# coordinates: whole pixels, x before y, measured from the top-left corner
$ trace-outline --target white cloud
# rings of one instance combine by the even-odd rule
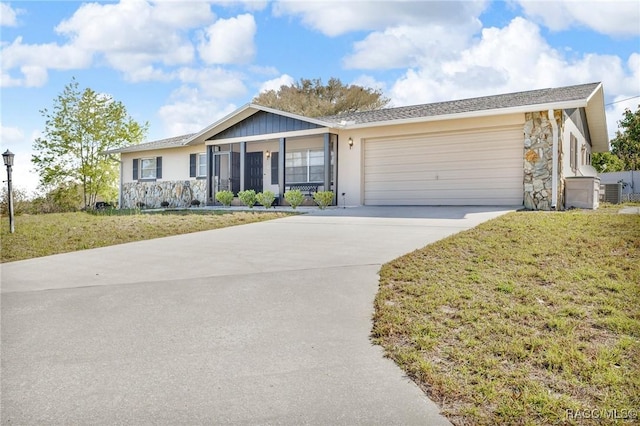
[[[344,58],[343,62],[346,68],[369,69],[381,69],[414,67],[426,62],[427,57],[431,63],[451,58],[454,54],[467,46],[471,38],[481,27],[479,22],[460,26],[454,25],[427,24],[420,26],[396,26],[388,28],[380,32],[374,32],[367,36],[364,40],[354,43],[354,53]]]
[[[0,122],[0,139],[2,142],[2,151],[8,149],[15,154],[14,161],[14,165],[12,169],[12,179],[14,188],[19,190],[26,191],[29,195],[37,189],[39,181],[39,175],[32,170],[33,166],[31,162],[32,148],[32,142],[41,134],[37,131],[33,131],[26,138],[24,129],[13,126],[6,126]]]
[[[394,1],[343,1],[333,0],[320,2],[286,1],[277,2],[273,6],[273,12],[275,16],[282,16],[286,15],[299,16],[304,24],[329,36],[337,36],[351,31],[368,30],[383,30],[388,27],[398,25],[415,26],[436,23],[458,25],[475,21],[486,6],[487,1],[432,1],[416,2]]]
[[[565,1],[538,1],[520,0],[519,2],[526,16],[543,24],[552,30],[557,31],[582,26],[604,34],[616,36],[635,35],[640,34],[640,7],[637,0],[593,1],[586,2],[582,0]]]
[[[274,76],[279,74],[279,72],[277,68],[273,66],[263,66],[253,65],[248,68],[251,73],[268,76]]]
[[[616,96],[610,104],[606,108],[606,116],[609,132],[609,140],[614,138],[618,129],[618,122],[623,118],[623,114],[626,109],[628,109],[634,112],[640,108],[640,99],[637,94],[633,95],[623,95],[625,94]]]
[[[227,7],[238,5],[242,6],[244,10],[253,11],[260,11],[265,9],[270,2],[267,0],[218,0],[211,3]]]
[[[231,98],[245,95],[247,90],[240,75],[226,70],[222,68],[205,68],[201,69],[183,68],[177,72],[177,76],[181,82],[197,84],[202,92],[202,94],[212,98],[220,99],[225,98]]]
[[[232,18],[219,20],[207,28],[202,37],[202,41],[197,48],[201,58],[207,63],[212,64],[242,64],[250,62],[254,57],[256,50],[254,43],[254,37],[256,33],[256,24],[253,15],[249,14],[245,14]]]
[[[283,74],[277,78],[266,81],[261,84],[258,94],[264,92],[271,90],[278,91],[281,86],[287,86],[292,85],[295,81],[292,76],[287,74]]]
[[[26,45],[22,43],[22,37],[17,37],[12,43],[3,45],[1,52],[3,76],[2,87],[16,86],[39,87],[45,84],[47,80],[47,69],[63,70],[86,68],[91,64],[91,54],[72,45],[61,46],[54,43]],[[10,75],[10,71],[15,68],[19,69],[22,73],[22,78],[15,78]]]
[[[203,95],[198,89],[185,87],[184,86],[172,93],[172,98],[171,102],[161,107],[158,113],[163,124],[167,137],[175,136],[199,131],[237,109],[235,105]]]
[[[151,3],[141,0],[126,0],[116,4],[104,4],[92,3],[81,5],[71,18],[63,21],[56,27],[56,31],[69,37],[73,45],[84,50],[102,54],[108,63],[115,68],[126,73],[134,73],[139,69],[158,62],[167,65],[186,64],[194,59],[194,49],[185,34],[186,30],[211,21],[214,17],[207,3],[197,2],[191,3],[165,2]]]
[[[607,95],[626,93],[640,94],[640,54],[632,54],[625,65],[622,59],[614,55],[586,54],[580,57],[567,57],[561,52],[551,47],[542,36],[537,25],[522,18],[516,18],[503,28],[487,28],[483,30],[480,38],[458,53],[456,58],[442,61],[427,55],[420,58],[421,66],[411,68],[393,84],[389,94],[395,106],[442,101],[495,94],[602,81]],[[608,123],[610,130],[615,121]]]
[[[411,69],[392,87],[392,97],[397,104],[437,101],[490,94],[575,84],[603,80],[606,86],[625,81],[626,73],[618,57],[611,55],[599,55],[591,54],[571,59],[564,57],[562,53],[551,47],[541,35],[538,26],[522,18],[516,18],[505,28],[487,28],[482,31],[481,38],[467,48],[460,51],[456,59],[438,62],[438,67],[423,66]],[[430,57],[423,57],[423,63],[429,62]]]
[[[22,13],[22,10],[18,9],[13,9],[9,4],[5,3],[0,3],[0,26],[14,27],[18,25],[17,18],[18,14]]]
[[[16,127],[11,127],[5,126],[0,122],[0,139],[5,146],[10,144],[14,144],[19,142],[24,139],[24,134],[22,130]]]
[[[357,78],[350,84],[352,84],[367,88],[371,88],[379,91],[384,94],[387,90],[386,83],[379,81],[377,81],[374,77],[366,75],[362,75]]]

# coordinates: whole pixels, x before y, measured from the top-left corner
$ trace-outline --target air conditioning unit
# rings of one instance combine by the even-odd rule
[[[608,203],[617,204],[621,203],[622,199],[622,183],[617,183],[615,184],[606,184],[602,185],[604,188],[604,197],[603,201]]]

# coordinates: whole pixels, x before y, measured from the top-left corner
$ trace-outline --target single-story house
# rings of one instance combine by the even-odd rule
[[[249,103],[196,133],[111,150],[110,154],[119,153],[121,166],[120,207],[127,208],[142,204],[158,208],[163,201],[172,206],[187,206],[197,199],[204,205],[214,205],[216,192],[223,190],[273,191],[282,202],[284,193],[291,188],[334,191],[334,204],[350,206],[365,205],[505,205],[537,210],[563,209],[566,178],[597,175],[590,165],[591,153],[608,151],[608,142],[602,83],[592,83],[451,101],[392,108],[317,118],[306,117]]]

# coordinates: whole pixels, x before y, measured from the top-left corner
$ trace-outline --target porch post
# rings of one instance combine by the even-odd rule
[[[214,173],[213,160],[213,146],[209,144],[206,148],[206,160],[207,168],[206,166],[207,172],[206,178],[207,182],[206,185],[207,205],[214,205],[215,201],[213,198],[213,177]]]
[[[285,155],[286,147],[286,138],[280,138],[279,141],[278,169],[278,179],[280,202],[282,203],[284,199],[285,185],[285,161],[286,153]]]
[[[246,142],[240,142],[240,191],[244,191],[245,187],[245,166],[246,146]]]
[[[324,136],[324,191],[331,191],[331,133],[326,133],[322,136]]]

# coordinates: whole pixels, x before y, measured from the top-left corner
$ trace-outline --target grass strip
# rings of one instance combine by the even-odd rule
[[[147,213],[122,215],[116,214],[89,214],[84,212],[31,215],[22,215],[15,217],[15,234],[9,234],[8,218],[3,218],[1,230],[2,243],[1,252],[1,262],[8,262],[74,251],[107,246],[136,241],[202,231],[285,217],[289,213],[277,212],[243,212],[199,211],[173,211],[151,214]]]
[[[514,212],[401,257],[383,266],[380,275],[380,288],[375,303],[373,338],[441,408],[450,421],[457,425],[532,424],[618,424],[624,421],[638,422],[640,414],[640,215],[616,215],[617,208],[604,208],[597,211],[539,212]]]

